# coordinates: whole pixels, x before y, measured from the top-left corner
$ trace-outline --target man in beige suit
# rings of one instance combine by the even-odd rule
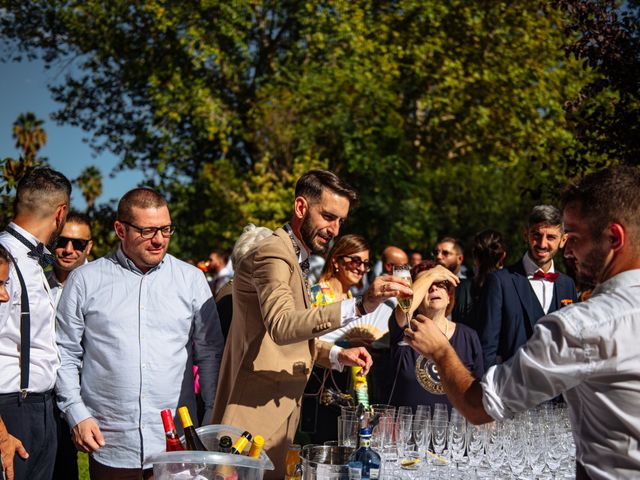
[[[233,316],[220,373],[213,422],[237,426],[265,438],[265,450],[275,465],[275,471],[265,472],[265,478],[284,478],[287,447],[292,442],[297,427],[301,399],[314,362],[330,368],[340,369],[344,366],[361,366],[366,374],[372,363],[369,353],[363,347],[344,349],[321,341],[316,338],[354,320],[388,298],[400,294],[409,295],[411,291],[402,280],[390,276],[378,277],[363,298],[356,298],[312,309],[303,271],[307,269],[309,252],[322,255],[328,249],[331,239],[336,236],[356,196],[355,192],[332,172],[321,170],[312,170],[303,175],[296,185],[294,211],[290,223],[259,243],[253,250],[236,260],[236,271],[233,284]]]

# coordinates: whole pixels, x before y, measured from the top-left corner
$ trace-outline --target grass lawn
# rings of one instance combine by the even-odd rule
[[[79,479],[81,480],[89,480],[88,459],[88,454],[80,452],[78,453],[78,457]]]

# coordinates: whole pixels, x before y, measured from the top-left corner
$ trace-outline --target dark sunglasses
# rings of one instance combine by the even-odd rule
[[[366,273],[367,271],[368,273],[371,269],[371,264],[369,260],[363,261],[360,257],[356,256],[345,255],[340,258],[347,259],[349,259],[349,263],[353,264],[354,267],[359,268],[363,265],[364,265]]]
[[[442,282],[437,282],[433,284],[435,286],[444,289],[449,290],[452,288],[452,284],[448,281],[440,281]]]
[[[442,250],[436,249],[434,250],[433,250],[432,254],[434,258],[438,256],[440,254],[442,254],[443,257],[447,257],[456,253],[446,250]]]
[[[72,243],[74,250],[83,251],[87,246],[90,240],[71,238],[60,236],[56,242],[55,248],[66,248],[68,241]]]

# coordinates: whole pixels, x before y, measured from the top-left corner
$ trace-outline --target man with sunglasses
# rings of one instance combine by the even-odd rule
[[[86,215],[71,211],[67,216],[67,220],[59,235],[53,243],[53,255],[55,259],[52,269],[45,273],[56,307],[59,301],[65,281],[72,271],[88,262],[88,257],[93,246],[90,221]],[[72,441],[69,430],[69,426],[56,407],[56,420],[58,420],[58,446],[54,471],[52,480],[72,480],[78,478],[77,451]]]
[[[212,409],[223,342],[217,311],[212,309],[210,318],[202,318],[201,307],[212,295],[202,271],[166,253],[174,230],[166,199],[150,188],[135,188],[120,199],[114,228],[121,244],[116,251],[74,270],[67,280],[59,303],[57,338],[61,356],[61,362],[56,389],[59,407],[72,427],[73,440],[79,450],[90,454],[89,469],[92,480],[115,479],[144,479],[152,477],[150,457],[165,450],[164,433],[160,416],[160,410],[187,405],[197,424],[192,359],[196,358],[199,368],[201,393],[207,409]]]
[[[450,316],[453,321],[467,325],[475,329],[478,329],[473,320],[473,297],[471,293],[471,289],[472,281],[466,277],[463,269],[464,251],[462,244],[458,239],[450,236],[446,236],[439,239],[432,253],[434,261],[448,269],[461,280],[455,290],[455,297],[454,306]]]
[[[69,212],[66,222],[60,234],[53,245],[53,254],[55,258],[53,269],[47,272],[46,275],[51,291],[57,305],[61,294],[63,286],[70,273],[78,267],[88,262],[88,257],[93,246],[90,222],[88,217],[82,214],[75,212]]]

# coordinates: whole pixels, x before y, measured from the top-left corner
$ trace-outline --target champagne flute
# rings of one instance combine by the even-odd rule
[[[413,295],[402,295],[398,294],[398,302],[400,307],[405,315],[405,321],[408,326],[410,319],[410,311],[413,299]],[[401,278],[407,281],[410,288],[412,284],[410,269],[410,265],[393,265],[393,276]]]

